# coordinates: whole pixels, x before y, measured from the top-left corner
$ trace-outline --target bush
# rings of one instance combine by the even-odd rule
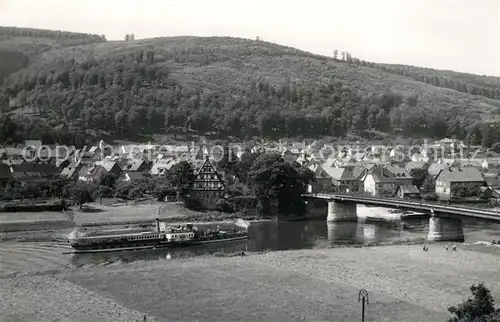
[[[473,295],[474,296],[457,305],[448,308],[449,312],[454,315],[448,322],[499,322],[500,310],[494,308],[494,300],[489,289],[485,287],[483,283],[479,284],[470,286],[470,290]]]
[[[255,214],[258,212],[257,210],[259,202],[257,198],[254,196],[238,196],[240,197],[235,197],[231,200],[232,206],[235,212],[236,211],[244,213],[251,213]]]
[[[189,197],[186,197],[184,200],[184,206],[189,209],[194,210],[199,210],[203,208],[201,203],[198,199]]]
[[[434,192],[428,192],[430,193],[426,193],[422,196],[422,200],[423,199],[427,201],[437,201],[438,199],[438,197],[436,193]]]
[[[153,192],[153,196],[159,201],[164,201],[167,196],[176,196],[177,194],[175,190],[172,186],[168,185],[163,185],[156,187]]]
[[[232,213],[234,212],[234,208],[233,207],[230,203],[225,200],[219,200],[216,205],[216,209],[222,212],[227,213]]]

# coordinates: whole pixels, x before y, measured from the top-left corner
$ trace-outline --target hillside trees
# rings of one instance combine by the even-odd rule
[[[37,38],[62,39],[72,39],[81,40],[80,44],[96,42],[103,42],[107,40],[104,35],[89,34],[69,32],[65,31],[53,30],[48,30],[28,28],[6,27],[0,25],[0,36],[28,37]]]
[[[422,82],[436,86],[447,88],[474,95],[483,96],[492,99],[500,99],[500,82],[497,77],[483,77],[476,75],[446,71],[439,71],[435,70],[410,66],[376,64],[375,66],[384,71],[404,76],[420,82]]]
[[[343,81],[331,76],[324,76],[322,83],[293,82],[288,78],[278,78],[274,81],[256,77],[235,87],[225,86],[215,90],[202,90],[211,79],[192,80],[187,77],[177,78],[172,71],[177,64],[205,64],[208,58],[212,64],[225,62],[231,58],[216,54],[201,45],[192,51],[180,48],[160,54],[151,49],[141,47],[97,58],[88,56],[80,61],[61,59],[39,69],[27,69],[10,76],[0,90],[1,122],[6,122],[7,128],[0,136],[1,142],[9,139],[19,142],[28,137],[45,137],[48,142],[80,141],[88,137],[87,133],[103,133],[120,138],[134,138],[140,135],[158,133],[186,133],[215,136],[221,138],[229,136],[244,138],[256,136],[268,138],[297,137],[345,136],[350,133],[366,136],[369,130],[398,135],[442,138],[449,135],[462,139],[471,133],[471,118],[458,119],[456,115],[424,106],[416,95],[407,96],[389,91],[370,93],[361,91],[348,81]],[[13,98],[24,109],[32,109],[38,117],[34,118],[17,113],[13,115],[9,103]],[[344,60],[351,59],[350,54],[343,51]],[[239,57],[252,54],[242,49]],[[268,55],[279,51],[270,48]],[[31,126],[23,126],[29,122]]]

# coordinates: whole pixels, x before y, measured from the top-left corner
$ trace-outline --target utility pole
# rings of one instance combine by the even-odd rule
[[[366,289],[361,289],[359,292],[358,298],[358,302],[362,302],[362,317],[361,321],[364,322],[365,320],[365,302],[367,306],[369,304],[368,295],[368,291],[367,293]]]

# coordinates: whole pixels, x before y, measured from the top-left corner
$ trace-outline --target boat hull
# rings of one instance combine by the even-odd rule
[[[208,244],[228,242],[243,240],[248,239],[248,235],[243,235],[241,236],[237,236],[224,238],[200,240],[196,240],[185,242],[169,242],[162,240],[150,240],[140,244],[135,243],[123,243],[95,245],[82,245],[82,246],[74,244],[71,245],[74,249],[73,253],[97,253],[108,252],[127,251],[168,248],[177,248],[201,245]]]

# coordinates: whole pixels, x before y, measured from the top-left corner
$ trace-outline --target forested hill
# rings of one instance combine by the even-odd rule
[[[470,94],[482,96],[493,99],[500,99],[500,77],[487,76],[483,76],[446,70],[440,70],[404,65],[377,64],[376,66],[382,70],[404,76],[414,80],[431,84],[435,86],[447,88]]]
[[[0,103],[2,110],[0,141],[10,137],[17,141],[28,136],[61,141],[83,129],[104,132],[124,138],[153,133],[180,132],[223,137],[231,136],[242,138],[255,136],[271,138],[294,137],[344,136],[350,133],[370,138],[393,135],[437,137],[454,136],[464,139],[469,133],[473,141],[481,141],[481,122],[499,119],[500,101],[431,85],[400,75],[383,71],[374,64],[352,59],[348,54],[343,60],[320,56],[266,42],[232,38],[173,37],[122,42],[107,42],[53,49],[35,56],[28,67],[10,76],[0,90]]]
[[[29,59],[43,52],[53,49],[58,48],[106,41],[105,37],[97,35],[59,31],[0,26],[0,85],[6,76],[28,65]]]

